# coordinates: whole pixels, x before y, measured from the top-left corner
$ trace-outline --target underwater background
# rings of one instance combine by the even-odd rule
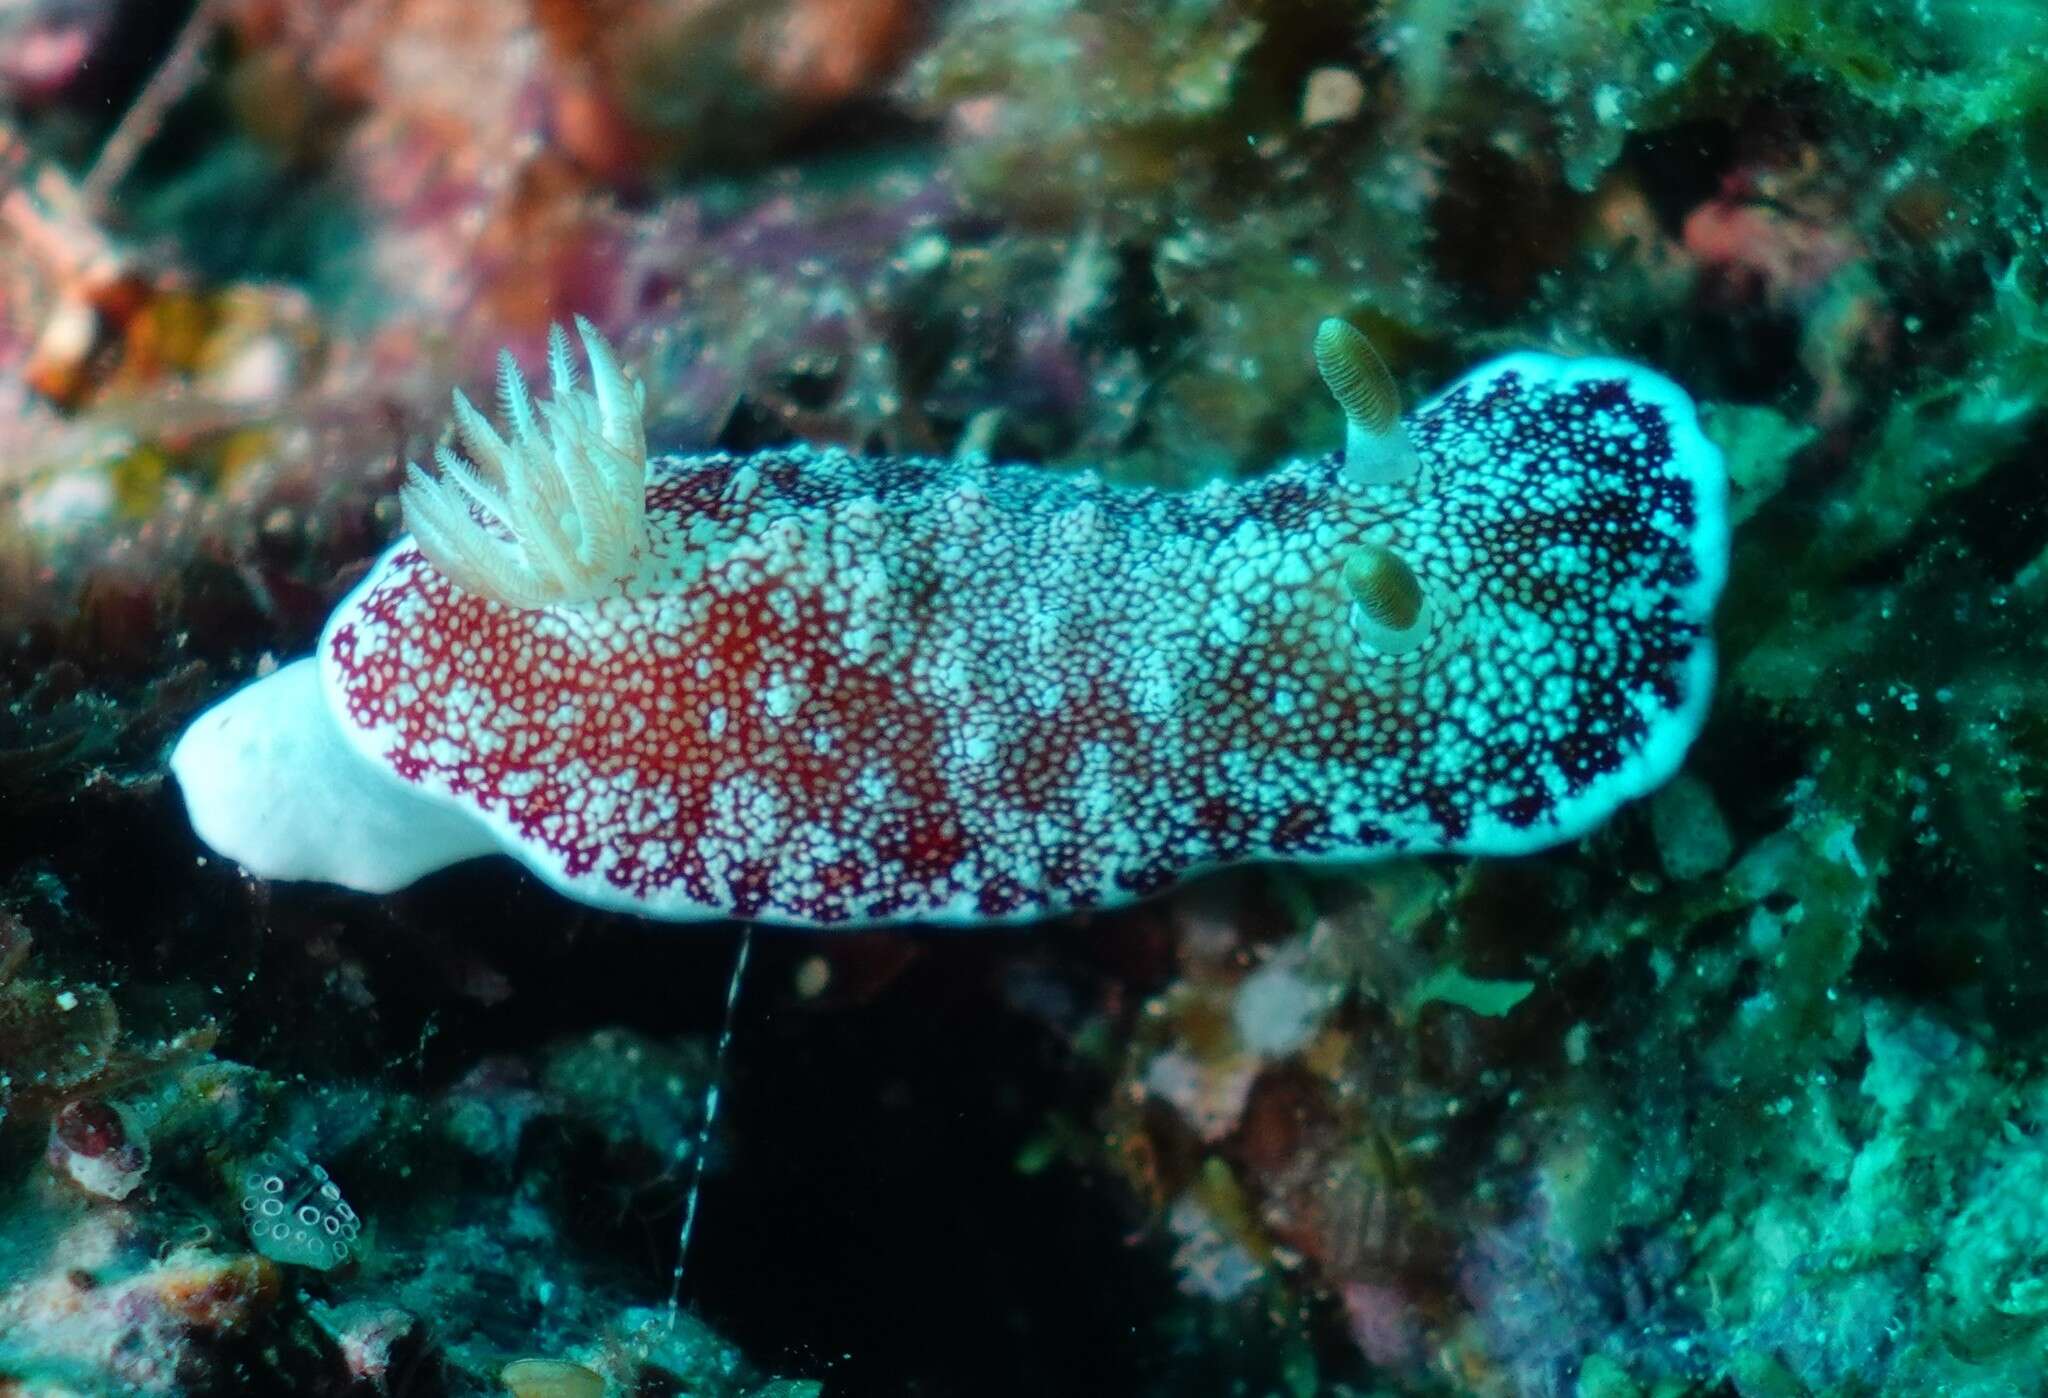
[[[2048,250],[2048,9],[2030,0],[1913,4],[1882,0],[198,0],[0,0],[0,1394],[1045,1395],[2000,1395],[2041,1393],[2048,1350]],[[1249,475],[1343,439],[1308,346],[1325,315],[1368,329],[1412,402],[1510,349],[1625,356],[1683,384],[1728,460],[1734,533],[1713,711],[1680,776],[1585,839],[1536,856],[1224,871],[1130,908],[1021,928],[757,936],[706,1154],[697,1151],[737,929],[650,924],[572,905],[499,858],[381,897],[248,878],[193,836],[164,757],[201,707],[312,645],[323,619],[399,529],[396,486],[441,436],[450,386],[481,392],[501,346],[536,365],[550,324],[583,313],[641,377],[658,446],[747,450],[799,441],[941,457],[977,453],[1175,488]],[[273,1194],[311,1211],[326,1248],[254,1230]],[[704,1167],[679,1313],[667,1307],[686,1196]]]

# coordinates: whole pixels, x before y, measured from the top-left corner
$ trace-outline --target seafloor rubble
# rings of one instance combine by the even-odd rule
[[[2015,1394],[2048,1365],[2048,973],[2040,908],[2048,894],[2048,237],[2048,11],[2020,0],[1945,6],[1462,0],[1192,0],[1106,7],[1049,0],[202,0],[25,0],[0,11],[0,1392],[922,1394]],[[664,1307],[732,939],[574,910],[495,862],[381,900],[251,882],[203,855],[162,770],[167,742],[208,698],[297,652],[397,524],[393,486],[502,344],[532,363],[551,320],[595,319],[645,377],[658,441],[741,448],[799,439],[881,449],[994,454],[1180,486],[1333,444],[1341,430],[1306,352],[1315,320],[1340,313],[1371,329],[1411,393],[1517,345],[1637,357],[1691,388],[1730,459],[1737,524],[1717,707],[1683,777],[1580,845],[1530,859],[1223,874],[1137,909],[1027,932],[768,939],[749,982],[679,1322]]]

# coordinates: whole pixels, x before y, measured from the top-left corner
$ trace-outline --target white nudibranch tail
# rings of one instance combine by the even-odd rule
[[[528,609],[594,600],[630,572],[646,537],[647,452],[644,427],[645,386],[625,374],[605,339],[580,315],[575,325],[591,365],[591,389],[578,389],[567,334],[557,324],[549,338],[550,400],[535,405],[510,354],[500,354],[500,407],[512,435],[508,442],[458,389],[453,395],[455,427],[468,459],[444,444],[436,449],[439,478],[410,463],[400,497],[406,525],[425,557],[459,587],[504,605]]]
[[[1320,375],[1346,417],[1345,473],[1360,484],[1385,484],[1407,479],[1419,469],[1419,460],[1402,420],[1399,394],[1391,374],[1367,337],[1347,322],[1331,316],[1320,323],[1314,341],[1314,354]]]

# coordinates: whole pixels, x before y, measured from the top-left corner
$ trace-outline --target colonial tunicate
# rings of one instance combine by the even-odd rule
[[[275,1261],[328,1271],[350,1260],[361,1229],[360,1221],[326,1170],[292,1147],[276,1141],[246,1166],[241,1174],[240,1205],[255,1251]]]

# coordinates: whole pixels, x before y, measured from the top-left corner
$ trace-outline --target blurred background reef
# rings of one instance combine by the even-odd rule
[[[2015,1395],[2048,1369],[2048,864],[2048,10],[2032,0],[1144,0],[0,0],[0,1394],[348,1394],[1035,1395]],[[1307,351],[1324,314],[1368,327],[1413,398],[1510,347],[1635,357],[1689,387],[1730,460],[1738,525],[1717,706],[1684,776],[1583,843],[1534,858],[1220,875],[1139,908],[1024,932],[771,938],[758,947],[679,1327],[661,1309],[732,938],[573,909],[495,860],[383,900],[247,881],[197,845],[161,765],[168,739],[209,698],[296,653],[396,527],[395,482],[440,432],[450,385],[482,388],[501,344],[533,365],[550,321],[590,315],[644,377],[658,444],[746,449],[792,440],[941,455],[974,451],[1178,488],[1334,446],[1342,431]],[[270,1180],[358,1230],[341,1260],[250,1232]]]

